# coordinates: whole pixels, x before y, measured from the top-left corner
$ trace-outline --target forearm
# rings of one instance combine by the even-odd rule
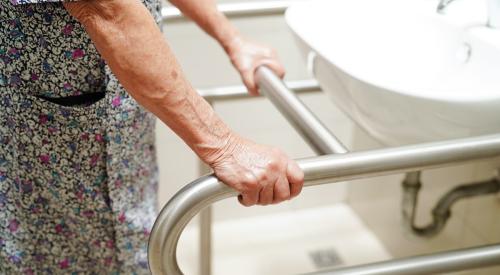
[[[203,159],[208,162],[215,158],[221,149],[225,147],[231,133],[227,126],[220,120],[206,101],[198,95],[188,82],[168,45],[152,17],[144,6],[137,0],[123,0],[91,1],[65,3],[66,7],[83,25],[100,53],[125,89],[142,105],[152,112],[164,122],[175,132]]]
[[[232,46],[240,40],[240,35],[236,28],[231,24],[224,14],[219,11],[214,0],[168,0],[181,10],[183,14],[190,18],[194,21],[207,33],[218,41],[220,45],[224,48],[226,52],[229,52]]]

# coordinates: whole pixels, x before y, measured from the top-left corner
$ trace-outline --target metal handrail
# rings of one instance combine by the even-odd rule
[[[218,101],[239,99],[253,97],[253,96],[249,94],[247,88],[242,85],[235,85],[233,86],[228,86],[212,88],[202,89],[198,89],[198,94],[206,100],[210,102]],[[291,90],[296,93],[300,94],[304,93],[317,92],[321,91],[321,88],[316,80],[312,79],[307,80],[299,80],[287,81],[285,85]]]
[[[288,120],[296,130],[317,154],[347,153],[348,151],[346,147],[307,107],[285,84],[272,70],[264,66],[260,66],[256,72],[256,79],[259,85],[261,92],[265,94]]]
[[[212,255],[211,251],[212,247],[211,240],[211,228],[212,220],[211,207],[208,207],[200,213],[200,221],[199,225],[200,231],[200,274],[205,275],[211,275],[211,267]],[[198,92],[201,96],[211,104],[225,100],[231,100],[247,98],[251,97],[246,87],[242,85],[236,85],[234,86],[229,86],[203,89],[199,89]],[[309,80],[305,80],[287,81],[286,86],[292,91],[298,94],[313,92],[319,92],[321,89],[317,81],[313,79]],[[200,167],[204,167],[200,171],[206,170],[205,165],[201,163]],[[206,174],[206,172],[202,172],[200,175]]]
[[[347,154],[340,156],[327,156],[302,160],[298,162],[305,173],[306,179],[305,185],[310,186],[328,181],[333,182],[401,172],[416,171],[428,168],[445,166],[457,163],[499,156],[500,135],[493,135],[475,138],[364,152]],[[153,274],[183,274],[177,265],[176,248],[181,232],[194,215],[212,203],[236,195],[233,190],[219,182],[214,176],[210,175],[201,178],[186,186],[167,203],[156,220],[150,239],[148,253],[150,268]],[[469,268],[500,263],[500,245],[440,253],[349,268],[323,274],[420,274],[451,271],[461,268]],[[312,115],[300,101],[286,94],[286,88],[270,74],[264,73],[264,79],[258,83],[262,86],[268,86],[275,93],[269,97],[273,102],[301,133],[317,153],[343,153],[347,151],[340,141]],[[295,1],[267,1],[253,2],[217,5],[219,9],[229,17],[240,17],[281,14]],[[228,89],[217,89],[200,92],[208,101],[246,97],[246,90],[239,87],[237,91],[232,87]],[[164,21],[174,21],[184,19],[180,11],[174,8],[164,8],[161,12]],[[308,126],[314,124],[312,131],[303,132],[304,127]],[[311,91],[310,87],[305,87],[304,91]],[[290,111],[301,115],[289,115]],[[283,112],[287,108],[291,109]]]
[[[392,260],[358,266],[342,268],[328,271],[322,271],[312,274],[317,275],[417,275],[438,274],[475,268],[486,267],[500,264],[500,244],[491,245],[461,249],[457,250],[441,252],[429,255],[417,256],[394,260]]]
[[[217,6],[219,11],[220,11],[230,18],[259,16],[268,15],[283,14],[288,7],[294,3],[296,3],[301,0],[277,0],[273,1],[250,1],[238,3],[234,3],[218,4]],[[177,21],[186,19],[182,14],[179,9],[172,7],[164,7],[161,11],[162,20],[167,21]]]
[[[305,174],[305,186],[359,179],[374,176],[378,176],[448,166],[460,163],[492,158],[500,156],[500,134],[477,137],[383,149],[324,156],[299,160],[298,164]],[[193,217],[204,208],[217,201],[238,195],[235,191],[222,183],[213,175],[209,175],[200,178],[182,188],[162,209],[154,224],[149,241],[148,254],[150,269],[153,274],[160,274],[177,275],[182,274],[177,262],[176,253],[178,240],[184,228]]]

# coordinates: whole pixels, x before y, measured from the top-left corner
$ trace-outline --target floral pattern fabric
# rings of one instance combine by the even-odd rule
[[[0,0],[0,274],[147,274],[147,244],[150,230],[156,216],[156,169],[153,131],[155,118],[141,107],[127,94],[98,53],[81,25],[68,14],[60,2],[41,0]],[[43,98],[60,98],[104,91],[105,97],[92,104],[71,107],[58,105]],[[159,23],[160,2],[155,0],[142,0]]]

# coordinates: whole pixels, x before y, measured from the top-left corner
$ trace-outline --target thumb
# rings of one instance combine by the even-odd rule
[[[290,193],[291,197],[295,197],[299,195],[302,189],[304,180],[304,174],[300,167],[299,167],[295,161],[291,160],[288,162],[287,169],[287,178],[290,185]]]

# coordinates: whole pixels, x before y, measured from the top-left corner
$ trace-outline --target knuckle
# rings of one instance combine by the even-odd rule
[[[276,171],[279,170],[280,166],[280,160],[277,158],[273,158],[268,162],[267,167],[268,169],[272,171]]]
[[[244,187],[245,191],[249,192],[253,192],[257,189],[260,189],[260,187],[259,183],[255,178],[254,176],[245,175],[242,180],[242,183]]]
[[[256,181],[255,176],[254,177],[253,173],[247,172],[245,173],[243,173],[241,180],[243,184],[251,185],[252,184]]]
[[[268,182],[271,178],[269,173],[263,172],[261,174],[260,172],[258,178],[258,182],[263,188],[266,185],[265,182]]]
[[[254,182],[250,185],[248,186],[251,188],[252,192],[260,192],[258,191],[264,188],[264,187],[261,183],[256,181],[257,182]]]
[[[261,192],[266,190],[267,184],[265,182],[261,181],[257,182],[257,184],[258,188]]]
[[[261,189],[261,187],[259,183],[257,182],[248,182],[246,185],[245,183],[246,189],[247,190],[251,192],[253,192],[259,189]]]

